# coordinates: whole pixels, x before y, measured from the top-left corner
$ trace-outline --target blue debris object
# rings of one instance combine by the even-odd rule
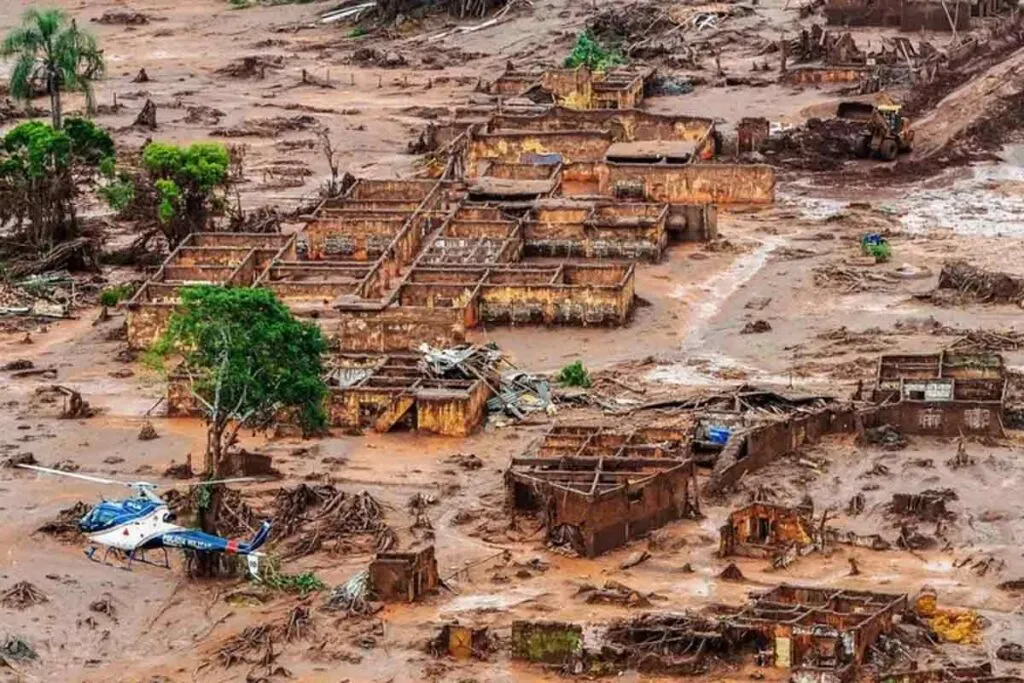
[[[707,438],[709,442],[718,445],[726,445],[732,434],[732,430],[727,427],[721,426],[709,426],[706,430]]]

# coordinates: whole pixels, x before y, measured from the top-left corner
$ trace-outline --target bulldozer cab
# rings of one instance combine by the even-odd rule
[[[901,130],[902,124],[901,107],[898,105],[878,105],[877,109],[879,113],[887,122],[890,131],[897,133]]]

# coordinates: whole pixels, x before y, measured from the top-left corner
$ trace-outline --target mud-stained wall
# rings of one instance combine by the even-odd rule
[[[903,401],[884,409],[890,424],[897,426],[903,433],[952,437],[964,434],[986,435],[999,437],[1004,436],[1000,403],[994,402],[949,401],[945,402],[919,402]]]
[[[247,247],[193,247],[183,246],[176,250],[175,255],[170,264],[180,266],[203,265],[236,266],[240,263],[249,255],[251,248]]]
[[[775,174],[772,166],[759,164],[691,164],[678,166],[633,164],[604,164],[603,173],[599,170],[601,195],[619,196],[624,191],[630,194],[641,189],[645,201],[690,204],[708,203],[727,204],[769,204],[774,202]]]
[[[593,504],[587,506],[586,517],[577,521],[587,528],[594,529],[592,533],[583,532],[588,556],[593,557],[619,546],[667,523],[685,516],[689,499],[688,490],[691,474],[690,468],[685,467],[663,473],[641,487],[632,486],[598,495]],[[558,521],[570,523],[569,518],[559,515]]]
[[[827,0],[824,11],[828,24],[839,26],[874,26],[897,27],[904,31],[932,30],[937,31],[951,31],[951,21],[958,31],[969,30],[971,24],[972,4],[968,2],[946,1],[944,10],[942,3],[929,0]]]
[[[127,340],[129,347],[136,350],[146,349],[156,342],[165,329],[176,306],[169,303],[139,303],[129,305],[126,316]]]
[[[328,305],[341,296],[355,293],[362,278],[353,278],[344,280],[340,279],[321,281],[276,281],[272,280],[263,282],[262,286],[271,291],[283,302],[319,302]]]
[[[439,583],[439,578],[433,546],[429,546],[417,552],[403,553],[378,553],[369,567],[369,577],[373,592],[380,599],[387,601],[404,601],[413,602],[428,592],[435,590]]]
[[[621,325],[627,322],[632,312],[632,298],[626,303],[626,292],[632,292],[632,275],[624,287],[546,285],[484,285],[481,289],[479,303],[480,318],[485,322],[509,324]]]
[[[509,131],[609,131],[617,141],[684,140],[701,141],[715,129],[713,119],[696,117],[661,115],[635,109],[604,109],[578,110],[556,107],[540,115],[497,115],[492,118],[489,127],[490,132]]]
[[[560,207],[536,210],[534,219],[524,224],[525,253],[532,256],[600,258],[658,261],[667,242],[666,224],[667,208],[662,205],[607,205],[592,211],[588,208]]]
[[[851,67],[846,68],[836,67],[797,67],[788,69],[781,77],[782,82],[793,85],[808,85],[842,83],[857,83],[870,74],[870,70],[865,68]]]
[[[382,180],[360,179],[351,187],[347,199],[358,200],[419,201],[424,199],[438,183],[432,180],[409,180],[387,179]]]
[[[385,389],[376,387],[353,387],[342,389],[332,388],[329,395],[328,406],[328,418],[331,426],[345,429],[358,430],[365,426],[368,420],[374,419],[386,409],[393,401],[399,390],[389,391]]]
[[[549,155],[557,156],[563,163],[582,162],[594,162],[602,160],[613,139],[610,133],[599,131],[561,131],[557,132],[512,132],[474,135],[469,144],[467,155],[467,176],[476,177],[483,169],[482,161],[494,161],[519,164],[528,162],[531,158]]]
[[[423,341],[435,346],[447,347],[465,341],[465,329],[462,310],[436,308],[432,309],[415,307],[392,307],[382,310],[346,310],[341,312],[339,318],[319,320],[320,324],[327,334],[337,336],[341,351],[352,352],[383,352],[415,350]]]
[[[745,432],[735,433],[719,457],[710,480],[707,485],[707,492],[712,493],[734,484],[744,474],[764,467],[780,457],[794,452],[807,443],[815,443],[825,434],[852,433],[856,427],[857,412],[851,408],[827,409],[809,416],[792,417],[782,421],[758,427]],[[864,415],[873,416],[876,410],[865,411]]]
[[[226,281],[236,272],[236,267],[231,265],[224,266],[214,265],[168,265],[163,267],[164,280],[174,282],[197,283],[221,283]]]
[[[447,436],[462,437],[468,436],[483,423],[486,412],[486,403],[490,395],[490,390],[483,382],[477,381],[467,392],[454,392],[447,390],[438,390],[424,389],[416,392],[416,401],[417,429]]]
[[[308,256],[310,260],[336,259],[364,261],[376,259],[385,251],[410,216],[388,212],[380,212],[376,215],[360,214],[354,216],[317,218],[308,223],[304,231],[308,247]]]
[[[585,66],[574,69],[551,69],[544,71],[539,80],[543,89],[549,92],[559,100],[576,94],[585,102],[591,102],[593,95],[592,85],[593,77],[590,71]]]
[[[202,233],[193,233],[188,242],[188,246],[203,247],[237,247],[246,249],[261,248],[277,250],[283,247],[291,241],[291,236],[274,233],[244,233],[222,232],[204,232]]]

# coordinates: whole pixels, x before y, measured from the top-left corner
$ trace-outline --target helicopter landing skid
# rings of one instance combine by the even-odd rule
[[[133,550],[127,553],[127,564],[122,568],[130,572],[133,562],[165,569],[171,569],[168,552],[166,548],[162,548],[164,557],[163,563],[153,562],[146,558],[145,550]],[[98,546],[91,546],[84,551],[89,560],[109,566],[113,565],[106,560],[112,551],[116,555],[123,555],[123,551],[110,547],[106,547],[102,560],[95,558]]]

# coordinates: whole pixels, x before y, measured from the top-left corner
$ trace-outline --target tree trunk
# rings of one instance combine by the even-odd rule
[[[59,130],[62,126],[62,118],[60,86],[59,81],[56,75],[51,73],[48,79],[48,88],[50,92],[52,125],[55,130]]]
[[[220,470],[223,451],[223,446],[222,442],[224,432],[227,426],[227,421],[216,419],[209,423],[207,434],[207,445],[204,460],[204,469],[203,473],[205,477],[211,478],[220,476]]]
[[[223,484],[216,484],[210,487],[210,497],[207,506],[200,511],[199,519],[200,527],[206,533],[217,534],[219,511],[222,501]],[[221,566],[221,553],[212,552],[196,551],[194,557],[194,563],[191,574],[196,577],[211,578],[219,575]]]

